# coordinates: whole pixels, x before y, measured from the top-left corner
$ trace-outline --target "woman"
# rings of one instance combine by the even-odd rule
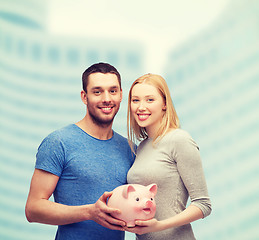
[[[205,217],[209,215],[211,211],[211,203],[209,198],[201,161],[198,146],[186,131],[180,129],[179,120],[173,105],[168,87],[165,81],[161,76],[152,74],[147,74],[137,79],[133,84],[129,92],[128,109],[128,136],[132,147],[136,140],[142,141],[137,148],[136,159],[128,174],[128,183],[136,183],[146,185],[153,183],[158,184],[158,191],[155,198],[157,206],[156,214],[155,218],[147,221],[136,221],[136,227],[126,230],[137,234],[137,238],[142,240],[151,239],[162,240],[171,239],[184,240],[195,239],[190,223],[194,221]],[[186,208],[187,200],[190,195],[191,204]]]

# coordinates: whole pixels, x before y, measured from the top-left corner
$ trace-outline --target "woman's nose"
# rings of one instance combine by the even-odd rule
[[[141,110],[145,110],[146,109],[145,105],[141,100],[139,103],[138,109]]]

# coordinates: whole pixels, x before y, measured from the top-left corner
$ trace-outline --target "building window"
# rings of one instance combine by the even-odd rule
[[[32,59],[36,61],[40,61],[40,60],[42,56],[42,50],[41,46],[37,43],[34,43],[31,48],[31,51]]]
[[[79,54],[77,50],[75,49],[68,49],[67,55],[68,61],[69,63],[74,65],[78,63],[79,61]]]
[[[140,64],[140,60],[139,56],[138,56],[134,53],[128,53],[128,55],[126,57],[126,63],[129,67],[134,68],[139,68]]]
[[[107,55],[107,61],[113,65],[115,65],[115,66],[119,64],[119,58],[118,53],[114,52],[108,52]]]
[[[58,48],[53,46],[49,48],[48,51],[48,60],[52,63],[53,63],[57,64],[60,60],[60,52]]]
[[[6,35],[4,38],[4,48],[7,53],[11,53],[13,49],[13,40],[11,36],[10,35]]]
[[[93,63],[98,62],[99,58],[99,55],[97,51],[93,50],[88,50],[86,54],[87,62]]]
[[[22,58],[24,58],[26,54],[26,50],[27,46],[25,45],[27,45],[25,41],[21,39],[19,41],[18,39],[17,46],[17,55],[21,57]]]

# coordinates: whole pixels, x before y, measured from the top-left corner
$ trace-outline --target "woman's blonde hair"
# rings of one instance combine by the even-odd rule
[[[154,144],[158,142],[170,129],[175,128],[179,128],[180,126],[179,120],[171,98],[169,89],[166,82],[162,76],[158,75],[149,73],[142,76],[135,80],[132,85],[129,91],[128,102],[127,126],[128,138],[131,148],[136,141],[136,140],[140,141],[147,138],[148,136],[145,128],[139,126],[136,121],[134,117],[131,113],[131,106],[132,90],[135,85],[144,83],[149,84],[157,88],[158,91],[164,100],[166,107],[164,111],[164,116],[163,114],[161,125],[156,134],[153,140]]]

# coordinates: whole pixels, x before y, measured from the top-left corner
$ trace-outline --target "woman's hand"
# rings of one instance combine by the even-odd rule
[[[140,235],[151,232],[154,232],[162,230],[161,228],[162,226],[161,222],[153,218],[154,219],[146,220],[136,220],[135,224],[137,226],[128,228],[129,227],[124,227],[124,230],[130,232]]]
[[[170,218],[159,221],[154,218],[153,219],[142,221],[144,220],[136,220],[135,222],[136,226],[132,228],[130,228],[124,227],[125,230],[134,233],[141,235],[150,232],[155,232],[164,230],[170,228],[181,226],[187,224],[188,224],[203,217],[203,213],[202,212],[199,208],[194,205],[189,205],[185,210],[178,214]]]

